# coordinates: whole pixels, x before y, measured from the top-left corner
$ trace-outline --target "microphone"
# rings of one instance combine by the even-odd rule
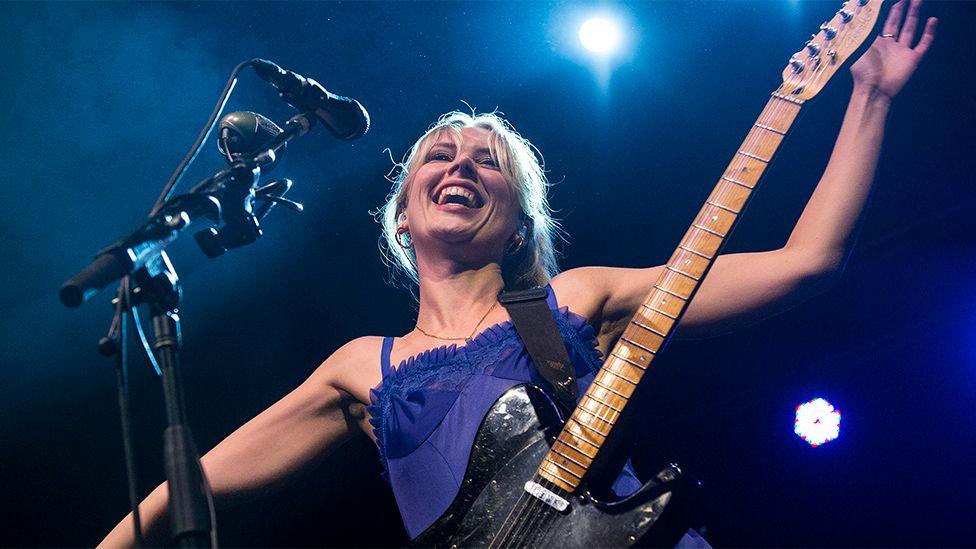
[[[247,111],[228,113],[219,121],[217,146],[219,151],[228,162],[232,163],[243,157],[252,155],[262,150],[274,138],[282,132],[281,128],[268,118],[258,113]],[[280,156],[275,156],[274,160],[264,169],[269,169],[278,163]],[[284,143],[282,148],[288,145]]]
[[[314,111],[315,115],[335,137],[346,140],[356,139],[364,135],[369,127],[369,115],[362,105],[354,99],[334,94],[328,91],[316,81],[285,69],[272,62],[261,59],[254,59],[251,64],[258,76],[276,88],[284,101],[302,112]]]

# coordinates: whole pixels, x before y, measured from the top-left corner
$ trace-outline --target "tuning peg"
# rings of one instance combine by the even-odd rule
[[[804,63],[800,60],[794,56],[790,58],[789,64],[791,67],[794,74],[798,74],[804,70]]]
[[[851,11],[844,9],[838,11],[838,15],[841,17],[842,23],[846,23],[850,22],[853,17],[853,15]]]
[[[826,22],[821,25],[820,29],[824,34],[826,40],[832,40],[836,35],[837,31],[835,28],[831,27]]]
[[[820,52],[820,46],[812,42],[806,42],[806,48],[808,52],[809,56],[814,57]]]

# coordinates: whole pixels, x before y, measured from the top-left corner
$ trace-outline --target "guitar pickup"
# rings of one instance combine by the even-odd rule
[[[560,512],[566,511],[570,503],[565,499],[559,496],[550,490],[537,483],[532,481],[527,481],[524,486],[525,491],[534,497]]]

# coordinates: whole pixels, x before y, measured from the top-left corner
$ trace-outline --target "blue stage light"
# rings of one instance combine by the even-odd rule
[[[609,19],[598,17],[586,20],[581,26],[579,30],[579,38],[584,48],[591,52],[604,54],[615,52],[621,41],[621,33],[617,24]]]
[[[814,447],[835,439],[839,436],[841,413],[829,402],[822,398],[816,398],[796,407],[794,431],[799,437]]]

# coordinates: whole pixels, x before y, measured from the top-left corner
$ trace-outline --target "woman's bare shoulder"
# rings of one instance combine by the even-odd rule
[[[597,322],[606,298],[605,289],[601,283],[602,267],[580,267],[561,272],[551,280],[550,284],[560,307],[565,306],[575,313],[585,317],[592,322]]]
[[[369,403],[369,391],[381,382],[380,356],[383,336],[361,336],[347,342],[335,351],[316,368],[311,377],[317,378],[322,382],[350,394],[357,400],[363,403]]]

